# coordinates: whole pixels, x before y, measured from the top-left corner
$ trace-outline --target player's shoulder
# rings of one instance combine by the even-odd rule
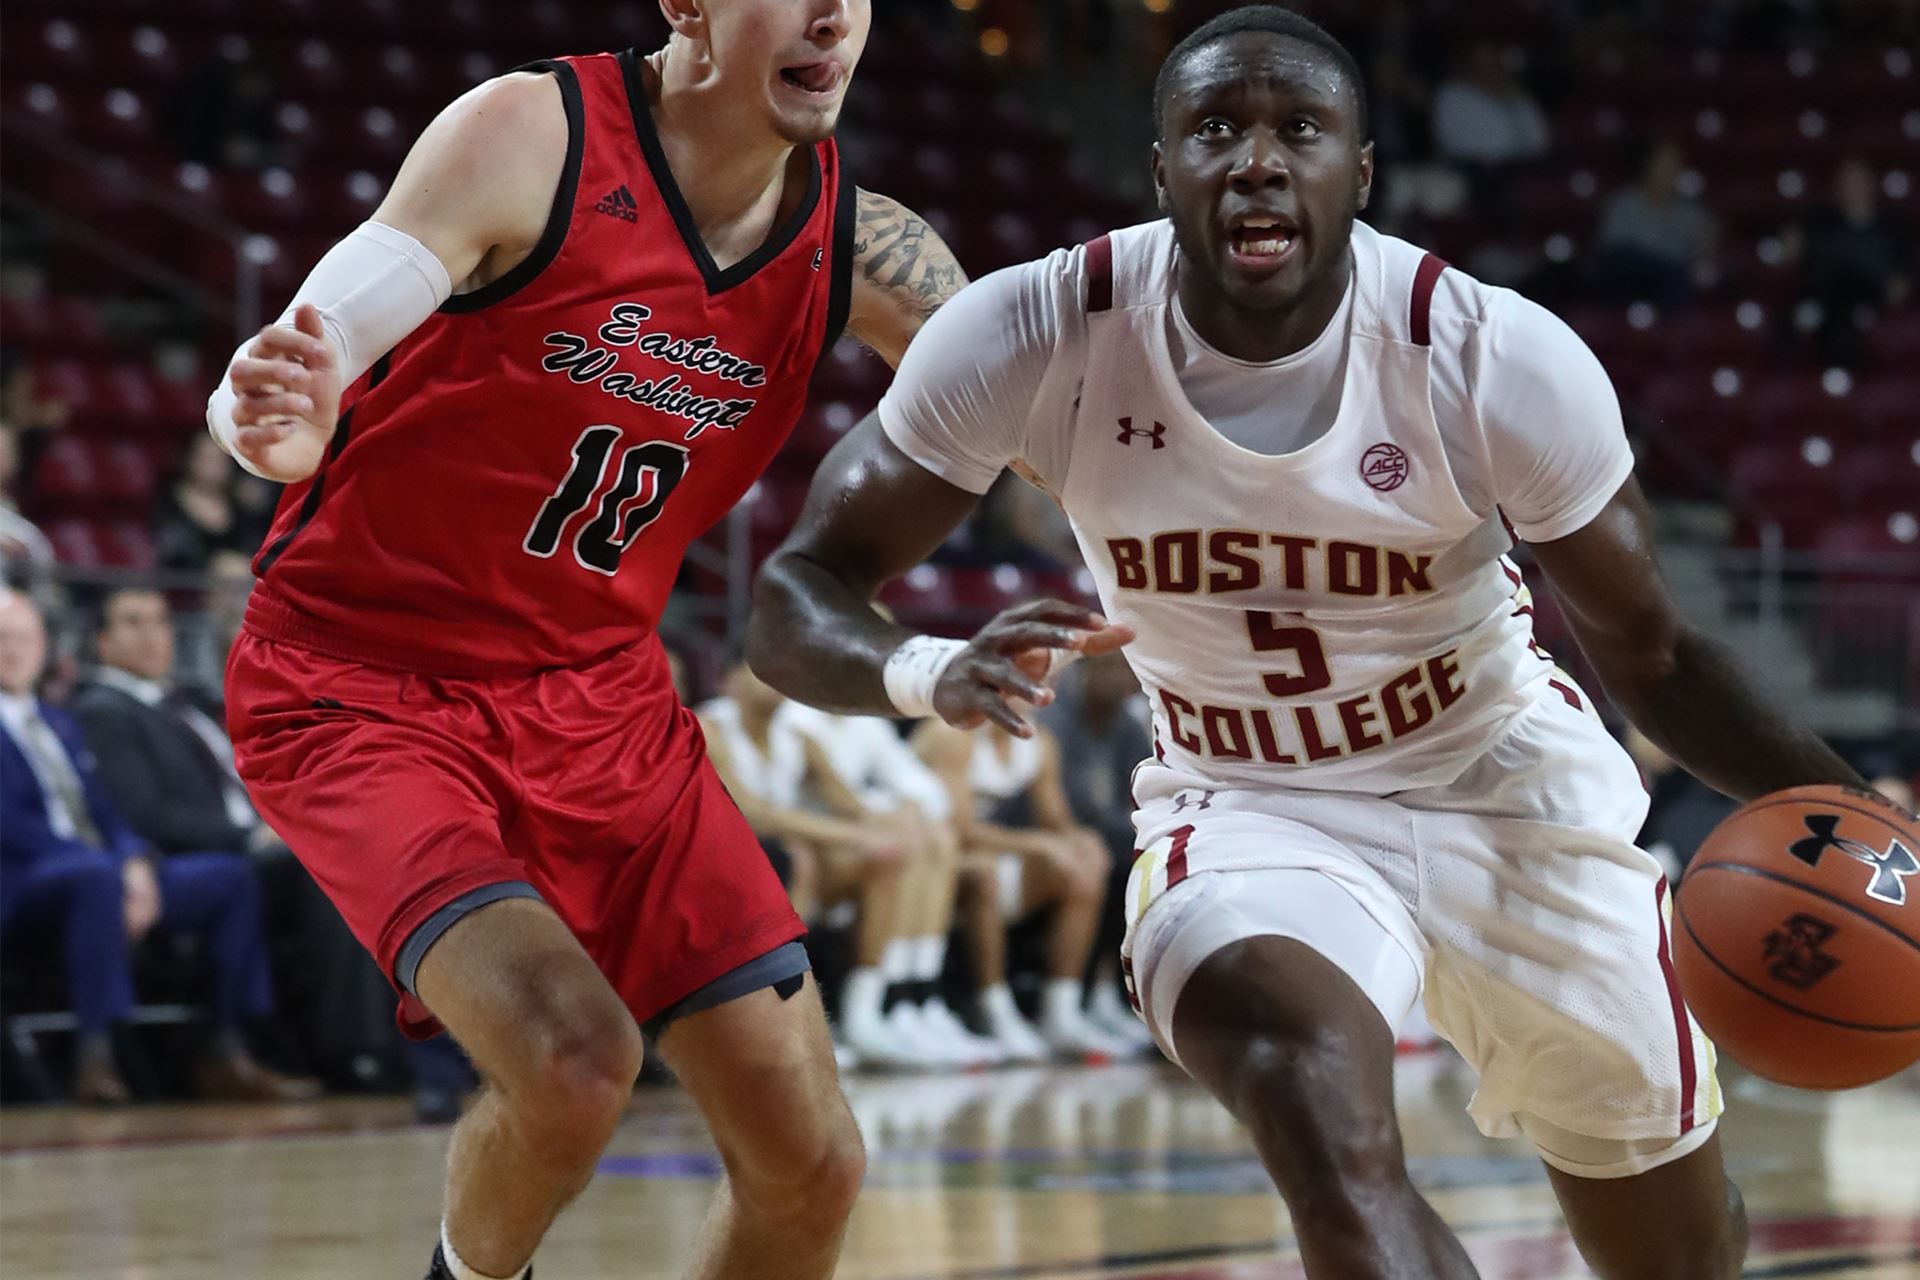
[[[1438,359],[1446,360],[1453,354],[1501,355],[1507,358],[1557,358],[1585,346],[1566,323],[1547,308],[1508,287],[1487,283],[1457,265],[1441,261],[1420,245],[1355,224],[1356,254],[1372,257],[1378,314],[1414,329],[1413,313],[1423,310],[1426,336]]]

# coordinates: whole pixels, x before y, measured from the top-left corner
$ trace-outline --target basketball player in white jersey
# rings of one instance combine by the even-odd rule
[[[1539,1150],[1583,1255],[1608,1280],[1716,1280],[1737,1275],[1747,1232],[1717,1141],[1713,1053],[1682,1005],[1669,962],[1665,879],[1631,842],[1647,804],[1635,770],[1594,718],[1588,698],[1536,647],[1506,525],[1530,544],[1615,704],[1696,775],[1743,801],[1791,785],[1860,780],[1677,611],[1659,577],[1615,397],[1601,368],[1569,329],[1538,307],[1354,222],[1372,184],[1364,91],[1351,56],[1322,30],[1284,9],[1260,5],[1226,13],[1173,50],[1160,73],[1153,169],[1164,219],[989,277],[959,294],[914,342],[883,405],[827,458],[795,534],[762,572],[749,655],[790,696],[845,711],[894,711],[1028,731],[1009,699],[1046,700],[1039,649],[1125,650],[1156,708],[1156,752],[1134,778],[1140,854],[1126,898],[1135,998],[1160,1044],[1246,1124],[1291,1210],[1308,1272],[1318,1280],[1452,1280],[1475,1273],[1460,1243],[1409,1183],[1392,1103],[1393,1026],[1417,1001],[1481,1076],[1470,1113],[1486,1134],[1524,1136]],[[1011,609],[965,643],[915,636],[871,613],[874,591],[936,548],[1006,467],[1017,467],[1060,498],[1100,588],[1105,616],[1053,601]]]

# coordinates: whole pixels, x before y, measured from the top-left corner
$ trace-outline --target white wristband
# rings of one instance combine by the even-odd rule
[[[969,646],[967,641],[921,635],[909,638],[893,651],[883,667],[883,679],[888,698],[900,715],[917,719],[935,715],[932,698],[940,678],[958,655]]]

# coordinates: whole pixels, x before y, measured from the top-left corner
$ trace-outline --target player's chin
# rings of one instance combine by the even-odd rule
[[[776,110],[774,117],[775,129],[783,141],[793,146],[810,146],[824,141],[834,135],[841,106],[837,100],[832,105],[813,108],[788,108]]]

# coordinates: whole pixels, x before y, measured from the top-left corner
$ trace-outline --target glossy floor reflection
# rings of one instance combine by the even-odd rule
[[[1285,1216],[1239,1131],[1211,1101],[1173,1072],[1146,1066],[1012,1071],[947,1078],[852,1078],[847,1089],[872,1151],[871,1171],[839,1274],[852,1280],[1083,1280],[1094,1277],[1154,1277],[1160,1280],[1279,1280],[1300,1275]],[[284,1109],[160,1108],[109,1114],[14,1109],[0,1116],[0,1275],[10,1280],[416,1279],[433,1244],[445,1131],[414,1126],[402,1103],[334,1102]],[[1837,1098],[1790,1093],[1750,1081],[1730,1081],[1729,1153],[1756,1225],[1750,1276],[1920,1280],[1920,1079],[1909,1078]],[[601,1177],[562,1222],[538,1259],[540,1280],[665,1280],[687,1253],[717,1166],[694,1113],[676,1090],[644,1090],[604,1160]],[[1470,1084],[1447,1057],[1404,1061],[1399,1102],[1417,1180],[1467,1241],[1487,1280],[1557,1280],[1585,1275],[1563,1233],[1543,1174],[1523,1147],[1480,1140],[1462,1112]]]

